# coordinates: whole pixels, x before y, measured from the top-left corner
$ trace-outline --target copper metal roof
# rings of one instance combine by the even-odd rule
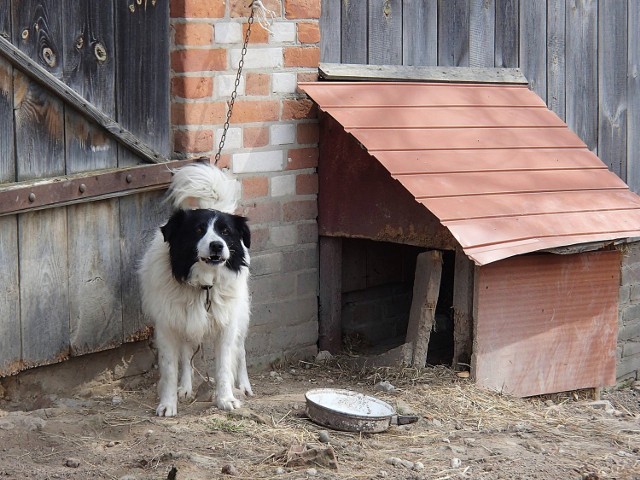
[[[322,109],[334,118],[367,149],[414,198],[434,214],[456,239],[470,258],[481,265],[519,254],[570,245],[640,236],[640,200],[585,144],[540,98],[525,85],[387,82],[306,82],[299,85]]]

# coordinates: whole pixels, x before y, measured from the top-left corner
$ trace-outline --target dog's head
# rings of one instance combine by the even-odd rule
[[[206,272],[221,268],[225,268],[237,273],[249,264],[250,231],[245,217],[207,209],[197,209],[193,210],[177,210],[161,229],[164,239],[169,245],[172,273],[177,280],[191,283],[194,266],[200,272]]]

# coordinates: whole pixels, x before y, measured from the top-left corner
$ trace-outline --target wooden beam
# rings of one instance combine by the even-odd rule
[[[474,275],[475,267],[473,263],[464,253],[461,249],[457,249],[455,253],[454,281],[453,292],[453,306],[454,350],[452,361],[452,366],[455,370],[460,365],[470,366],[472,352],[473,332],[473,311]]]
[[[80,112],[103,128],[120,143],[135,153],[144,161],[150,163],[163,163],[169,160],[143,142],[117,122],[102,112],[92,104],[77,93],[71,88],[45,70],[1,35],[0,36],[0,54],[21,71]]]
[[[406,343],[413,344],[412,365],[419,368],[425,367],[431,330],[434,324],[435,314],[440,288],[443,260],[441,251],[431,250],[417,255],[415,277],[413,289],[413,295],[407,331]]]
[[[319,256],[320,260],[319,269],[320,278],[319,299],[320,308],[319,321],[319,350],[326,350],[332,353],[338,353],[341,349],[341,340],[342,328],[341,324],[342,294],[342,238],[321,236],[319,240]]]
[[[340,81],[407,81],[430,82],[465,83],[512,84],[527,85],[528,81],[519,68],[490,68],[468,67],[410,66],[367,65],[353,64],[343,64],[321,63],[319,67],[319,77],[325,80]]]

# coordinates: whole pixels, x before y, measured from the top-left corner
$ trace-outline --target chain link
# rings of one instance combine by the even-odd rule
[[[232,115],[234,105],[237,97],[237,93],[241,80],[241,76],[244,64],[244,59],[247,52],[247,48],[251,32],[251,27],[254,21],[254,14],[253,3],[252,1],[251,12],[248,21],[248,25],[243,44],[233,91],[229,103],[229,107],[226,116],[226,120],[224,124],[222,133],[217,152],[215,156],[214,165],[216,165],[220,159],[221,153],[225,143],[228,130],[230,126],[230,122]]]

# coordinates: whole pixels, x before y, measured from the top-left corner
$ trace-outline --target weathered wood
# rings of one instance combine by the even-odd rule
[[[640,2],[630,2],[628,10],[628,62],[627,93],[628,108],[627,115],[627,183],[635,193],[640,192],[640,73],[640,48],[636,48],[640,43]]]
[[[470,0],[469,37],[469,67],[494,67],[495,23],[495,0]]]
[[[327,80],[365,81],[411,81],[434,82],[479,83],[495,83],[526,84],[527,80],[519,69],[455,67],[425,66],[385,66],[346,64],[337,64],[321,63],[319,67],[320,77]]]
[[[469,5],[467,0],[439,0],[438,7],[438,64],[444,66],[469,66]]]
[[[103,113],[94,106],[72,90],[50,73],[32,61],[29,54],[23,54],[9,42],[0,35],[0,53],[17,68],[41,85],[37,90],[51,92],[90,118],[103,128],[118,141],[146,161],[154,163],[166,161],[165,157],[141,141],[124,127]],[[37,108],[37,97],[31,100]],[[55,58],[55,62],[60,61]]]
[[[322,33],[320,43],[320,59],[324,62],[331,62],[340,63],[341,59],[341,0],[323,0],[322,5],[320,21],[320,29]]]
[[[10,64],[0,57],[0,120],[0,160],[0,183],[15,180],[14,142],[13,101],[13,70]],[[0,0],[0,37],[4,35],[10,37],[10,0]]]
[[[17,230],[17,216],[0,218],[0,286],[0,344],[0,376],[15,373],[19,368],[21,357],[20,308],[19,287],[19,264]]]
[[[621,179],[626,180],[627,166],[627,149],[626,145],[627,133],[627,70],[620,67],[627,62],[627,29],[620,26],[627,24],[627,2],[600,2],[598,16],[598,80],[599,104],[598,127],[598,155]],[[633,45],[633,49],[639,49],[640,45]]]
[[[337,237],[325,237],[321,236],[319,240],[319,273],[321,280],[319,294],[319,348],[334,353],[340,352],[342,343],[341,339],[342,331],[341,323],[342,293],[342,239]]]
[[[529,82],[530,89],[536,92],[542,99],[546,101],[547,91],[547,68],[546,51],[547,37],[546,0],[530,0],[520,3],[520,16],[519,65]]]
[[[441,252],[436,249],[418,254],[416,261],[416,267],[412,302],[407,330],[406,343],[413,344],[412,365],[419,368],[425,367],[430,336],[434,322],[436,309],[440,288],[443,261]]]
[[[519,27],[518,16],[518,0],[496,0],[496,4],[495,9],[496,13],[495,26],[495,59],[494,63],[495,67],[518,67]]]
[[[342,1],[342,17],[341,59],[341,63],[366,64],[368,59],[367,31],[368,27],[367,20],[367,1]]]
[[[437,33],[438,29],[437,0],[404,0],[403,5],[403,24],[402,28],[403,38],[403,65],[416,66],[437,65],[437,50],[438,42]]]
[[[598,140],[598,108],[597,81],[598,77],[597,50],[597,6],[595,2],[579,0],[568,0],[566,14],[566,121],[569,127],[586,143],[590,150],[596,152]]]
[[[470,365],[471,361],[473,337],[473,298],[474,286],[473,282],[474,278],[475,267],[473,263],[464,253],[461,249],[457,249],[455,254],[454,278],[452,307],[453,311],[454,349],[452,360],[452,366],[455,370],[461,365]]]
[[[375,0],[369,0],[368,17],[368,25],[376,27],[369,29],[368,48],[368,63],[380,65],[398,65],[402,64],[402,48],[403,44],[402,39],[402,0],[387,0],[383,1]]]
[[[169,1],[135,3],[115,2],[115,29],[117,85],[121,86],[116,93],[116,104],[119,122],[134,134],[139,141],[144,142],[165,158],[169,156],[171,143],[169,123],[170,114],[169,99],[169,43],[170,39],[169,22]],[[119,148],[118,166],[129,166],[140,162],[128,149]]]
[[[547,104],[551,110],[555,112],[560,118],[565,119],[565,4],[565,0],[547,0]]]

